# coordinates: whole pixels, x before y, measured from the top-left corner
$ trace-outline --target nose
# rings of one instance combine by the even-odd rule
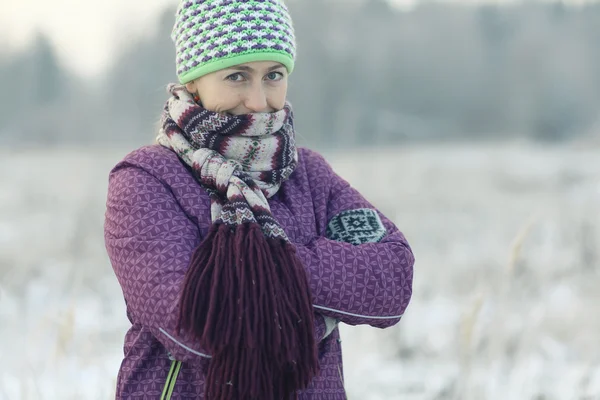
[[[250,112],[254,113],[269,112],[269,108],[266,94],[261,84],[256,84],[249,88],[245,101],[245,106]]]

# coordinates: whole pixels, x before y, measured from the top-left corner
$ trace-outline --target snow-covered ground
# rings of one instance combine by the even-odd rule
[[[376,153],[327,154],[335,169],[394,221],[407,236],[416,256],[414,297],[402,322],[392,329],[342,326],[346,383],[350,399],[366,400],[521,399],[600,399],[600,148],[544,148],[522,145],[454,146],[392,148]],[[102,229],[108,170],[129,150],[127,149],[0,150],[0,399],[114,399],[114,385],[121,357],[123,336],[128,326],[122,296],[105,253]]]

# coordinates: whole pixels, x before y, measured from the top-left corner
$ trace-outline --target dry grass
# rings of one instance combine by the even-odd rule
[[[371,400],[514,399],[600,399],[600,351],[596,343],[600,332],[599,257],[600,229],[600,173],[597,168],[598,153],[584,149],[541,149],[512,146],[488,147],[434,147],[386,150],[376,156],[361,153],[330,156],[333,166],[404,230],[417,256],[413,300],[403,321],[395,328],[383,331],[366,327],[342,327],[345,352],[345,380],[351,399]],[[113,399],[116,374],[120,363],[123,335],[127,327],[122,297],[104,251],[102,229],[107,171],[127,150],[99,151],[66,150],[49,152],[33,151],[0,154],[0,339],[0,399]],[[31,164],[43,165],[43,175],[31,173]]]

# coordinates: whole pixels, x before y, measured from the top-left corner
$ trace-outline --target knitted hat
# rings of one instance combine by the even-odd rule
[[[255,61],[273,61],[282,63],[290,74],[294,68],[295,50],[295,38],[291,18],[287,8],[282,0],[181,0],[176,15],[176,20],[171,37],[175,44],[177,73],[180,83],[185,84],[204,75],[240,64]]]

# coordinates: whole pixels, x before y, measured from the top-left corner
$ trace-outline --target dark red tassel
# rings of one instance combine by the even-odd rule
[[[206,398],[212,400],[250,399],[271,400],[288,399],[298,391],[305,388],[318,373],[318,360],[314,329],[312,305],[306,272],[296,254],[294,246],[285,241],[265,237],[258,224],[245,224],[232,228],[223,224],[215,224],[193,255],[185,279],[181,297],[178,329],[189,330],[197,336],[202,347],[212,355],[206,378]]]

